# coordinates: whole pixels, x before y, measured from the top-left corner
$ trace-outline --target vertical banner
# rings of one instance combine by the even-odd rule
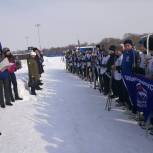
[[[123,75],[123,78],[127,88],[129,95],[131,99],[132,104],[136,107],[139,112],[143,112],[144,114],[145,120],[146,122],[151,112],[153,112],[153,80],[150,80],[141,76],[135,75]]]

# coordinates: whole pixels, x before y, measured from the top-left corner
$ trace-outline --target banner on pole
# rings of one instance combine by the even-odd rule
[[[145,120],[146,122],[148,118],[150,113],[153,112],[153,80],[149,80],[149,79],[142,77],[144,76],[132,75],[123,75],[123,78],[127,88],[131,101],[134,106],[136,106],[137,110],[144,113]]]

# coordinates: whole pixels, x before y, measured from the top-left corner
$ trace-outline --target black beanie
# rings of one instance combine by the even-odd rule
[[[124,41],[124,45],[127,44],[129,44],[133,46],[133,41],[130,39],[128,39]]]
[[[95,48],[99,48],[100,50],[100,45],[99,44],[95,46],[97,47]]]
[[[35,47],[33,49],[34,52],[39,49]]]
[[[114,51],[116,50],[116,46],[115,45],[111,45],[109,48],[109,50]]]

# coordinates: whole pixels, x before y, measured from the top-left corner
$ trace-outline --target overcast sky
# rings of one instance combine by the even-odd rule
[[[140,33],[153,32],[153,0],[4,0],[0,2],[0,40],[3,46],[7,46],[14,50],[17,49],[25,49],[26,45],[26,41],[25,37],[28,36],[29,38],[29,45],[38,46],[37,30],[35,26],[37,23],[41,24],[40,30],[42,47],[63,46],[72,43],[77,43],[78,38],[82,42],[99,42],[103,38],[112,36],[121,38],[124,33],[132,32],[133,33]]]

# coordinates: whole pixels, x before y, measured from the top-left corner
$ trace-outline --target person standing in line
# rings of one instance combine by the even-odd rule
[[[0,72],[0,106],[3,108],[5,108],[4,96],[3,91],[3,85],[2,72]],[[2,52],[2,47],[0,42],[0,63],[4,58]]]
[[[9,74],[7,68],[6,68],[0,71],[0,104],[2,108],[5,108],[5,105],[12,106],[13,104],[11,102],[11,97],[9,85]],[[3,53],[3,51],[1,48],[0,55],[0,61],[1,63],[4,59],[5,61],[5,57]],[[5,100],[4,102],[4,98],[5,96]]]
[[[121,73],[123,76],[126,75],[131,75],[135,73],[135,70],[137,66],[138,62],[138,52],[133,49],[134,48],[133,41],[129,39],[128,39],[124,41],[124,46],[123,57],[121,67]],[[123,86],[122,88],[124,95],[123,93],[124,101],[125,101],[127,106],[130,111],[131,109],[133,113],[136,113],[136,106],[132,105],[132,104],[129,98],[128,92],[124,83],[123,82]]]
[[[144,43],[143,39],[138,43],[140,44],[140,48],[139,57],[140,57],[139,61],[138,74],[145,76],[145,71],[146,67],[145,63],[147,56],[147,52],[145,46],[144,48]]]
[[[107,80],[108,91],[109,91],[113,92],[111,94],[111,98],[116,98],[115,92],[114,77],[113,79],[112,68],[113,64],[114,65],[116,58],[115,52],[116,50],[116,46],[115,45],[111,45],[109,48],[109,51],[110,57],[107,63],[106,68],[107,68],[106,72]]]
[[[11,101],[14,102],[16,100],[22,100],[24,99],[20,97],[18,91],[17,81],[15,72],[17,69],[14,56],[11,54],[13,53],[11,53],[9,48],[4,48],[3,51],[5,57],[8,58],[9,62],[13,65],[9,67],[8,70],[10,77],[10,87]],[[12,84],[13,86],[14,95],[13,96],[12,89]]]
[[[33,48],[33,50],[36,54],[36,57],[35,57],[38,67],[38,71],[41,79],[41,75],[44,73],[43,64],[44,60],[42,56],[41,55],[40,50],[36,49],[38,48]],[[36,90],[42,90],[42,87],[41,89],[40,85],[44,85],[43,84],[39,78],[37,85]]]
[[[114,82],[114,88],[115,92],[114,92],[118,98],[117,100],[116,98],[116,102],[119,103],[115,106],[122,106],[126,105],[124,103],[123,95],[122,86],[122,79],[121,70],[121,66],[123,55],[122,56],[123,49],[122,45],[118,45],[120,46],[117,46],[117,48],[115,52],[116,58],[114,65],[112,66],[112,70]]]
[[[110,58],[110,53],[109,55],[108,51],[104,51],[102,61],[101,59],[100,67],[101,65],[100,70],[100,75],[102,75],[103,81],[103,89],[104,93],[102,94],[107,95],[108,95],[109,91],[109,82],[110,78],[108,76],[106,70],[107,72],[107,64]]]
[[[36,56],[36,54],[33,50],[30,54],[30,56],[27,60],[28,67],[29,73],[29,84],[31,88],[31,95],[36,95],[36,90],[38,82],[40,78],[40,76],[38,68],[38,64],[35,58]]]
[[[94,88],[95,90],[97,86],[98,74],[96,66],[97,58],[97,51],[93,51],[91,57],[91,63],[92,75],[92,79],[94,83]]]
[[[100,93],[104,92],[104,84],[103,73],[104,75],[102,64],[103,59],[105,50],[103,46],[103,50],[100,49],[100,45],[99,44],[99,48],[97,52],[97,63],[96,65],[98,76],[99,83],[98,81],[99,85],[99,91]]]

